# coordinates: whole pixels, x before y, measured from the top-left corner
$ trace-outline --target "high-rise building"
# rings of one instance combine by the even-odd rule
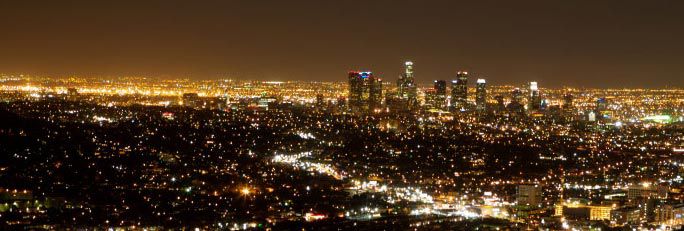
[[[574,112],[574,108],[573,103],[574,97],[572,94],[568,93],[566,93],[563,97],[563,112],[565,116],[571,120],[572,120]]]
[[[413,66],[413,62],[409,61],[406,61],[404,67],[404,73],[401,74],[397,82],[398,91],[398,95],[400,99],[405,100],[408,104],[409,107],[416,106],[417,104],[417,91],[416,86],[414,81]]]
[[[487,102],[486,97],[487,97],[486,86],[486,80],[484,79],[477,79],[476,86],[476,109],[478,113],[482,113],[486,111],[486,106]]]
[[[602,97],[597,99],[596,104],[596,111],[597,119],[601,120],[605,120],[612,119],[612,114],[614,113],[610,110],[609,105],[609,99],[605,97]]]
[[[434,88],[436,92],[437,95],[444,95],[446,98],[447,90],[447,84],[445,80],[435,80],[434,83]]]
[[[434,106],[437,108],[443,108],[446,106],[447,92],[447,82],[444,80],[435,80],[434,83],[434,88],[435,94],[434,98],[435,104]]]
[[[360,108],[363,103],[364,87],[364,80],[360,72],[348,72],[348,83],[349,87],[348,100],[348,104],[350,108]]]
[[[382,100],[382,80],[373,76],[372,72],[349,72],[348,78],[349,84],[349,107],[353,110],[359,112],[371,112],[380,107]]]
[[[378,78],[371,78],[369,86],[369,98],[368,100],[369,110],[374,110],[379,109],[382,105],[383,96],[382,87],[382,79]]]
[[[437,94],[435,89],[433,88],[429,88],[424,91],[425,103],[426,104],[422,105],[429,109],[433,109],[440,108],[440,104],[438,99],[437,98]]]
[[[542,99],[539,91],[537,82],[530,82],[529,85],[529,95],[528,110],[532,110],[537,111],[541,109]]]
[[[468,72],[457,72],[457,79],[452,81],[451,101],[451,105],[454,110],[465,110],[467,107],[467,95],[468,87],[467,89]]]
[[[519,88],[515,88],[514,90],[513,88],[511,101],[512,103],[514,102],[520,104],[522,104],[523,99],[523,95],[521,89]]]

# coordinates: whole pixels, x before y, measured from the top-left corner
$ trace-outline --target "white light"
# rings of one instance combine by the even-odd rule
[[[533,90],[537,90],[538,88],[537,82],[530,82],[530,89]]]

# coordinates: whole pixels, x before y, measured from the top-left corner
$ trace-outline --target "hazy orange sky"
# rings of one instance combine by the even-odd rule
[[[226,77],[243,79],[344,81],[348,70],[371,70],[388,81],[396,80],[404,60],[414,60],[417,81],[426,83],[434,79],[453,79],[457,70],[466,70],[488,79],[491,84],[521,84],[535,79],[542,86],[629,87],[684,87],[684,1],[633,1],[629,0],[585,1],[410,1],[396,0],[374,1],[260,1],[256,0],[236,1],[44,1],[23,0],[0,2],[0,73],[101,76],[136,75],[206,79]]]

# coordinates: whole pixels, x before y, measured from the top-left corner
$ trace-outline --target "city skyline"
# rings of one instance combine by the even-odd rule
[[[37,1],[25,0],[0,2],[0,177],[0,230],[511,230],[684,230],[684,65],[679,64],[684,50],[684,2],[675,0],[567,1],[529,0],[513,1],[379,0],[317,1],[309,0],[277,1],[205,0]]]
[[[135,2],[100,3],[80,1],[36,4],[24,2],[7,2],[0,10],[5,20],[1,24],[6,36],[0,39],[0,47],[5,53],[0,59],[0,73],[54,76],[142,76],[166,78],[266,80],[337,81],[346,70],[370,70],[383,79],[394,79],[399,75],[400,63],[405,60],[416,61],[415,83],[427,83],[435,79],[451,79],[461,70],[482,74],[492,86],[536,80],[552,87],[635,88],[677,87],[684,85],[684,68],[675,61],[684,48],[680,42],[684,35],[678,28],[684,19],[679,13],[682,3],[674,1],[653,1],[645,3],[639,1],[550,3],[539,1],[527,1],[511,3],[473,3],[433,1],[416,6],[410,1],[349,2],[328,4],[304,1],[291,3],[265,3],[207,2],[203,4],[192,4],[169,1],[140,3]]]

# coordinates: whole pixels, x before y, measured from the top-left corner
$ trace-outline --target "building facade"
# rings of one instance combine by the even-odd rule
[[[355,112],[372,112],[381,108],[382,102],[382,80],[376,77],[370,72],[349,72],[348,76],[349,88],[348,104],[351,110]]]

